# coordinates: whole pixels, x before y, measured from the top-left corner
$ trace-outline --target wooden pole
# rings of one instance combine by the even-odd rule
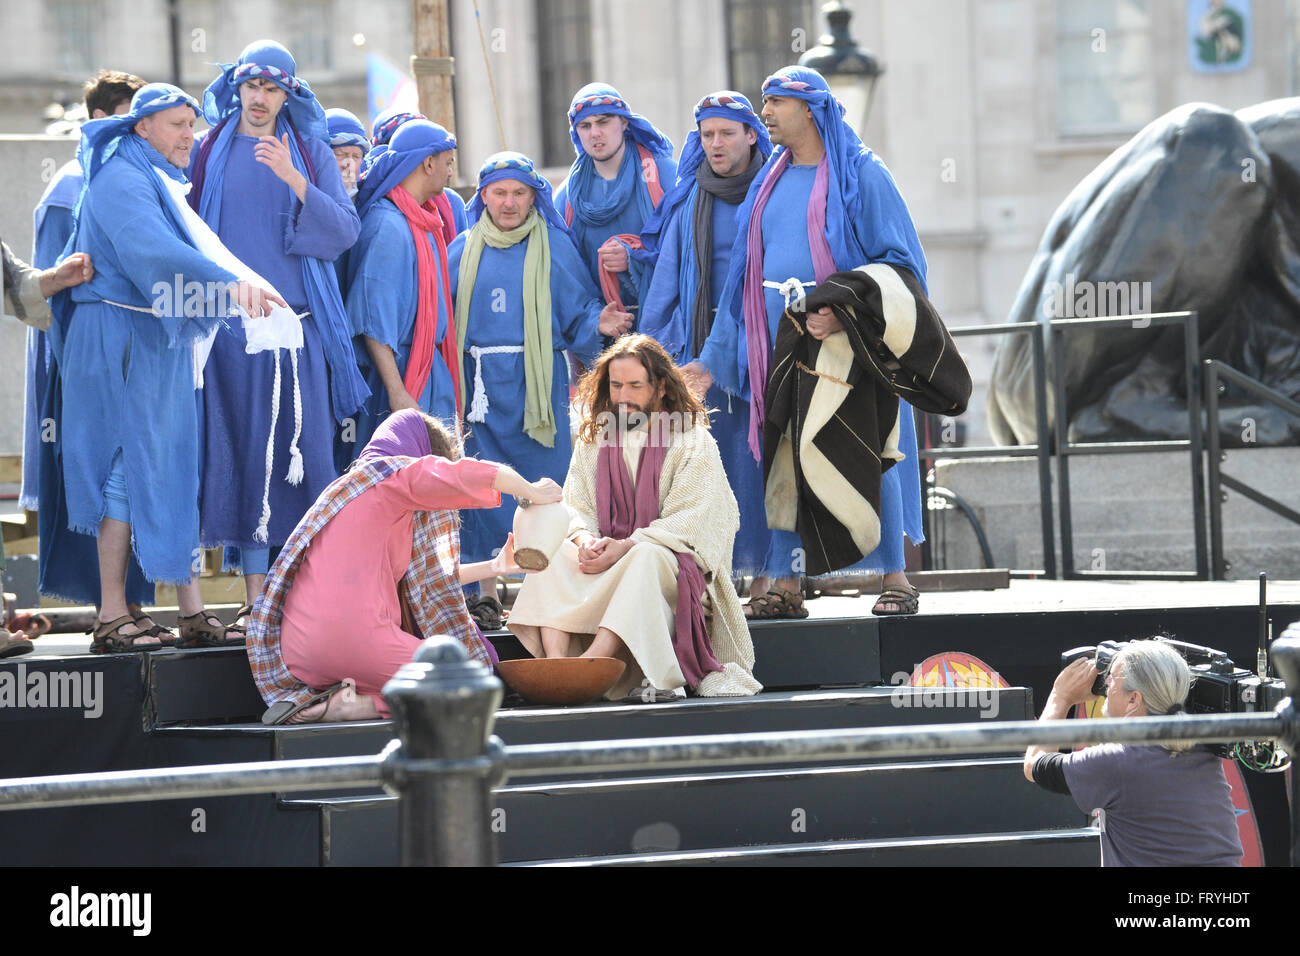
[[[413,54],[409,65],[418,91],[420,112],[453,132],[455,123],[452,78],[454,71],[454,60],[451,56],[451,39],[447,0],[413,0]]]

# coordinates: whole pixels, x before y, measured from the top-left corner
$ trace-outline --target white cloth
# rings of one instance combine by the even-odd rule
[[[716,444],[706,428],[696,427],[673,433],[660,478],[660,518],[632,534],[633,548],[612,567],[598,574],[584,574],[577,568],[577,548],[572,539],[584,532],[598,537],[595,490],[598,447],[593,443],[578,441],[564,488],[565,502],[574,514],[569,537],[546,570],[526,577],[507,624],[533,656],[543,656],[539,627],[553,627],[570,633],[570,655],[581,653],[590,645],[598,628],[606,627],[622,639],[627,670],[606,697],[619,700],[647,680],[655,687],[672,690],[686,685],[672,647],[677,591],[677,552],[692,553],[708,583],[704,603],[713,651],[725,672],[708,675],[696,690],[703,695],[751,695],[762,689],[752,675],[754,652],[748,629],[730,577],[731,550],[739,524],[738,509],[726,479]],[[647,432],[630,432],[624,454],[632,476]]]

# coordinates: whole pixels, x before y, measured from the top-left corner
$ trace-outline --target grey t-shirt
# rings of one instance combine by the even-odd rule
[[[1161,747],[1103,744],[1065,755],[1062,766],[1072,796],[1084,812],[1104,811],[1101,821],[1102,866],[1239,866],[1243,854],[1228,784],[1219,758],[1203,745],[1177,756]]]

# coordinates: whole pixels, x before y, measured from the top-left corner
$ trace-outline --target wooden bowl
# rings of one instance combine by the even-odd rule
[[[614,658],[599,657],[595,658],[529,658],[499,661],[498,671],[502,679],[515,691],[531,703],[553,705],[575,705],[587,703],[599,698],[613,686],[623,674],[626,664]]]

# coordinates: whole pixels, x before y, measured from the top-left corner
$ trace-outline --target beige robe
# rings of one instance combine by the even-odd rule
[[[563,493],[572,516],[568,538],[546,570],[526,577],[507,624],[535,658],[543,655],[539,626],[553,627],[571,633],[569,654],[581,654],[591,643],[598,628],[605,627],[617,634],[626,647],[619,653],[629,666],[607,697],[620,700],[645,681],[658,688],[673,689],[686,686],[672,647],[677,591],[677,552],[693,554],[708,585],[704,602],[713,650],[724,671],[707,675],[695,690],[702,696],[745,696],[762,690],[752,675],[754,652],[746,622],[731,580],[731,552],[740,521],[736,502],[728,484],[715,441],[704,427],[673,432],[660,479],[660,518],[630,535],[635,546],[607,571],[587,575],[578,570],[575,539],[585,532],[599,538],[595,488],[598,447],[593,443],[577,441]],[[629,433],[625,457],[633,477],[645,431]]]
[[[7,318],[14,318],[45,332],[50,328],[52,317],[48,301],[40,294],[40,271],[33,268],[14,254],[7,244],[0,242],[0,254],[3,258],[3,268],[0,274],[0,284],[3,288],[0,298],[0,312]]]

